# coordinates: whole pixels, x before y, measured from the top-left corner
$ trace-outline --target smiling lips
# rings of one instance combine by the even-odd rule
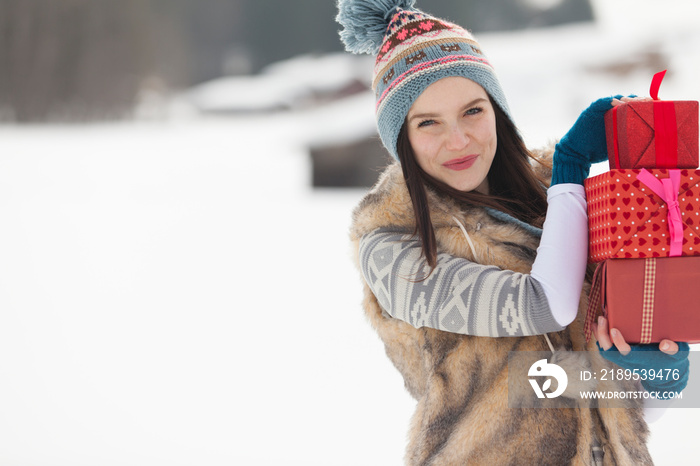
[[[450,160],[450,161],[444,163],[443,166],[451,170],[460,171],[465,170],[471,167],[474,163],[478,157],[478,154],[468,156]]]

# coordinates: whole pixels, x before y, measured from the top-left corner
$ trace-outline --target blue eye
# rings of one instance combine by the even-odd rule
[[[419,128],[429,126],[435,123],[435,121],[433,120],[423,120],[425,121],[421,121],[418,125]]]
[[[479,107],[475,107],[468,109],[465,113],[465,115],[474,115],[482,112],[483,110],[483,108]]]

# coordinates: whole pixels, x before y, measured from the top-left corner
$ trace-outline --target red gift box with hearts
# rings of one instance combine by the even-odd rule
[[[586,179],[584,185],[586,191],[589,229],[589,261],[593,263],[613,258],[634,258],[686,256],[700,255],[700,170],[674,169],[617,169]]]
[[[634,101],[621,104],[608,111],[604,116],[609,164],[611,169],[656,168],[698,168],[699,163],[698,144],[699,133],[698,118],[698,101],[664,101],[658,99],[658,90],[665,74],[664,70],[654,76],[650,90],[653,101]]]

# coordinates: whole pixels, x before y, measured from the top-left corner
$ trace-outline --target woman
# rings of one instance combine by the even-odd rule
[[[338,20],[344,27],[340,34],[349,52],[377,54],[373,85],[377,98],[377,123],[382,142],[398,162],[390,166],[354,212],[351,233],[365,285],[364,306],[370,321],[384,342],[389,357],[404,377],[406,388],[417,401],[405,460],[409,464],[652,464],[646,445],[647,430],[640,399],[629,400],[623,410],[601,402],[596,406],[576,398],[578,389],[635,390],[634,382],[601,381],[594,386],[573,386],[552,402],[561,409],[524,409],[535,395],[527,382],[508,385],[516,374],[526,381],[529,364],[507,364],[510,352],[551,351],[560,365],[599,372],[613,361],[623,367],[679,368],[682,380],[660,386],[646,383],[646,390],[682,389],[687,379],[687,345],[662,341],[663,355],[651,362],[640,356],[642,347],[630,347],[618,331],[609,332],[604,318],[593,330],[601,351],[583,338],[582,318],[587,302],[584,287],[587,250],[587,225],[583,182],[592,163],[606,159],[602,114],[621,100],[603,98],[584,111],[568,134],[558,144],[551,160],[546,152],[533,156],[525,147],[511,119],[505,97],[492,68],[475,39],[462,28],[414,9],[412,0],[340,0]]]

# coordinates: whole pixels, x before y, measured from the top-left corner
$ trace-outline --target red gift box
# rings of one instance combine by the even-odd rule
[[[700,255],[700,170],[669,169],[623,169],[609,171],[585,180],[584,185],[586,191],[589,232],[589,262],[599,262],[612,258],[632,258],[686,256]]]
[[[694,343],[700,342],[700,301],[694,292],[700,282],[700,257],[671,257],[661,258],[618,260],[608,260],[599,265],[594,278],[584,330],[588,340],[591,333],[591,325],[601,310],[609,322],[609,328],[617,328],[629,344],[657,343],[664,339]]]
[[[650,91],[653,101],[638,101],[621,104],[605,113],[605,122],[609,165],[614,169],[653,168],[698,168],[699,163],[698,148],[699,129],[698,124],[698,101],[658,101],[658,90],[665,71],[654,76]]]

